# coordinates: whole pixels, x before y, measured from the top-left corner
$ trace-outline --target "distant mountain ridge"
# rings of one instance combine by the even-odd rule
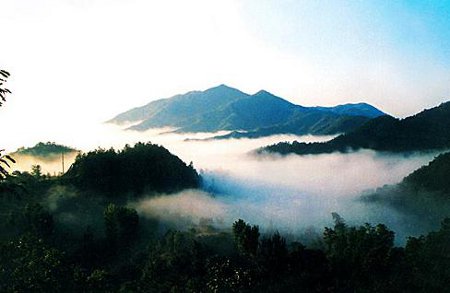
[[[26,155],[35,157],[46,158],[54,156],[61,156],[62,153],[72,153],[79,152],[78,150],[64,145],[58,144],[54,142],[40,142],[32,147],[27,148],[23,147],[18,148],[15,152],[11,154],[12,156],[17,155]]]
[[[361,125],[371,119],[386,114],[372,106],[364,103],[342,105],[335,107],[305,107],[297,105],[263,90],[251,95],[223,84],[203,91],[192,91],[185,94],[174,96],[170,98],[157,100],[140,107],[134,108],[118,115],[107,122],[116,124],[137,123],[128,129],[142,131],[152,128],[173,127],[178,132],[214,132],[222,130],[240,131],[240,135],[249,137],[262,136],[285,133],[300,134],[331,134],[342,133]]]
[[[326,111],[341,115],[360,116],[374,118],[381,116],[386,115],[385,113],[371,105],[366,103],[356,103],[354,104],[350,103],[348,104],[340,105],[333,107],[315,107],[315,109]]]
[[[436,150],[450,148],[450,101],[433,108],[425,110],[417,114],[401,120],[390,116],[382,116],[372,119],[361,126],[345,134],[339,136],[327,142],[321,143],[302,143],[295,141],[292,143],[280,143],[260,149],[259,152],[274,152],[284,154],[294,153],[299,154],[313,154],[354,151],[361,149],[370,149],[379,151],[402,152]]]

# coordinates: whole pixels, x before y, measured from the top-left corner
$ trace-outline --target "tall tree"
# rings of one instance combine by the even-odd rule
[[[240,252],[244,254],[255,256],[257,252],[259,241],[259,237],[260,235],[258,226],[252,226],[248,224],[243,220],[239,219],[233,223],[233,233],[237,247]]]

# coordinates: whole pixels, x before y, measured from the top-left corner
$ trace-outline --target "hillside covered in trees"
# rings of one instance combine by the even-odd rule
[[[446,153],[438,156],[432,161],[427,165],[420,168],[412,173],[404,179],[402,184],[407,185],[416,190],[421,191],[437,192],[445,196],[450,200],[450,153]]]
[[[394,247],[394,232],[384,225],[349,226],[338,214],[333,214],[334,226],[325,229],[308,247],[275,231],[265,231],[238,218],[228,229],[217,229],[206,219],[183,231],[174,230],[170,224],[155,217],[140,215],[128,202],[133,197],[199,187],[200,178],[191,165],[187,165],[160,146],[140,143],[132,147],[128,146],[119,151],[101,149],[79,156],[71,169],[63,176],[49,176],[34,172],[15,172],[0,182],[0,291],[5,292],[353,292],[410,292],[439,291],[447,286],[450,275],[447,269],[450,264],[449,254],[450,224],[448,219],[443,221],[439,230],[417,238],[410,238],[404,247]],[[443,156],[431,168],[441,171],[440,162]],[[424,171],[419,170],[416,176],[426,176]],[[109,188],[109,184],[117,184],[114,189]]]
[[[124,197],[124,195],[129,195],[138,196],[144,193],[153,193],[157,192],[166,193],[175,192],[183,189],[200,187],[200,177],[194,169],[192,164],[188,166],[180,159],[172,154],[164,147],[148,143],[138,143],[132,147],[127,145],[123,150],[117,151],[113,149],[106,150],[100,149],[84,154],[79,155],[72,166],[63,177],[63,181],[72,184],[81,190],[97,192],[110,196]]]
[[[450,183],[448,178],[450,178],[450,153],[445,153],[438,156],[427,165],[421,167],[404,178],[400,183],[393,185],[387,185],[379,188],[373,191],[368,191],[362,197],[362,201],[387,204],[407,214],[413,215],[419,218],[423,218],[423,223],[428,223],[432,226],[437,224],[442,218],[448,216],[450,212]]]
[[[423,111],[413,116],[408,117],[404,119],[397,119],[390,116],[382,116],[371,120],[350,132],[341,135],[327,142],[319,143],[304,143],[295,141],[292,143],[283,142],[262,148],[258,152],[264,152],[286,154],[292,153],[301,155],[306,154],[316,154],[338,152],[345,152],[356,151],[360,149],[369,149],[378,151],[397,152],[423,151],[450,148],[450,102],[446,102],[437,107]]]

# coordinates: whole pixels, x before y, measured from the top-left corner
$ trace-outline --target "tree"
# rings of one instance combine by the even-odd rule
[[[5,167],[6,165],[9,169],[10,167],[10,163],[15,163],[15,161],[11,156],[7,155],[3,155],[4,150],[0,150],[0,180],[5,178],[8,174],[8,172],[6,168]]]
[[[42,169],[40,165],[32,165],[31,175],[32,175],[37,178],[39,179],[42,175]]]
[[[259,241],[259,237],[260,235],[258,226],[251,226],[241,219],[240,219],[233,223],[233,232],[234,236],[238,249],[241,253],[255,256],[257,252]]]
[[[23,212],[23,216],[25,221],[25,226],[26,231],[31,233],[37,237],[47,239],[54,231],[54,223],[53,216],[47,211],[44,208],[41,204],[37,203],[31,203],[26,205]]]
[[[4,70],[0,70],[0,105],[1,107],[4,101],[5,103],[6,99],[6,95],[11,93],[12,92],[8,89],[4,87],[4,85],[7,81],[7,79],[10,75],[9,72],[8,72]]]
[[[393,257],[394,232],[389,230],[385,225],[381,224],[374,226],[368,224],[358,227],[351,227],[347,226],[342,218],[334,212],[335,228],[325,228],[323,239],[326,245],[326,253],[337,276],[341,283],[345,288],[362,288],[374,286],[389,286],[376,281],[382,280],[386,280],[393,267]],[[384,292],[380,288],[378,292]]]
[[[407,242],[405,249],[407,259],[413,269],[413,275],[411,279],[417,288],[423,288],[423,292],[437,292],[442,291],[442,288],[447,288],[450,281],[450,218],[447,218],[442,221],[440,231],[432,232],[425,236],[421,236],[417,238],[411,237]]]
[[[272,235],[267,237],[267,236],[262,239],[260,245],[260,256],[265,267],[268,272],[275,275],[279,274],[284,271],[287,267],[287,262],[288,250],[286,244],[286,240],[277,232]]]
[[[179,191],[188,188],[197,188],[200,184],[200,178],[197,172],[193,168],[188,166],[180,159],[161,146],[148,143],[137,143],[133,147],[127,146],[121,151],[117,151],[113,149],[106,150],[100,149],[78,156],[73,165],[64,176],[77,187],[83,190],[95,191],[109,197],[116,197],[125,194],[132,196],[139,196],[146,193],[162,192],[166,193]]]
[[[134,209],[121,206],[117,206],[114,204],[109,204],[104,211],[104,216],[105,230],[106,238],[109,244],[112,249],[118,248],[118,246],[124,247],[128,246],[136,239],[138,231],[139,218],[137,213]]]
[[[202,277],[206,275],[205,268],[205,262],[206,256],[203,246],[198,242],[193,234],[189,232],[171,231],[170,229],[161,240],[151,247],[148,259],[142,272],[140,283],[143,292],[203,292]]]
[[[0,266],[0,292],[67,292],[68,283],[64,273],[65,271],[63,261],[63,253],[54,248],[49,246],[41,239],[30,234],[26,234],[18,239],[2,243],[0,243],[0,253],[1,257]]]
[[[8,89],[4,87],[5,82],[6,83],[7,79],[10,75],[7,71],[3,70],[0,70],[0,108],[2,105],[4,101],[5,103],[6,99],[6,95],[10,93],[12,92]],[[8,173],[6,169],[5,170],[5,166],[10,167],[9,163],[15,163],[14,159],[7,155],[3,155],[4,150],[0,150],[0,180],[5,178]]]

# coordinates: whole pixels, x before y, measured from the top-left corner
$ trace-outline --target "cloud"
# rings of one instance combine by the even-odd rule
[[[215,227],[228,228],[239,218],[261,226],[264,231],[275,229],[288,233],[299,235],[312,227],[320,231],[325,226],[332,225],[331,212],[337,212],[351,224],[384,223],[397,232],[399,242],[407,236],[425,233],[430,225],[421,225],[421,220],[402,213],[390,206],[377,203],[362,202],[358,199],[364,191],[399,182],[407,175],[434,158],[435,153],[415,154],[408,155],[379,153],[366,150],[348,154],[335,153],[331,154],[301,156],[295,155],[283,156],[271,155],[259,156],[253,155],[251,151],[262,146],[281,141],[323,141],[332,137],[298,136],[290,136],[282,135],[257,139],[236,139],[213,141],[185,141],[186,138],[199,138],[212,136],[208,133],[198,134],[160,134],[163,130],[153,130],[145,132],[122,131],[118,128],[104,125],[106,131],[95,130],[97,140],[103,148],[115,147],[120,149],[127,143],[132,144],[138,141],[150,141],[164,146],[187,163],[192,161],[196,169],[200,171],[204,181],[203,190],[191,190],[172,195],[151,195],[139,201],[130,203],[144,216],[155,217],[174,224],[181,229],[199,224],[204,219],[211,219]],[[62,139],[63,144],[86,150],[92,150],[95,146],[92,142],[86,143],[82,141],[72,144]]]
[[[256,156],[249,153],[250,149],[275,141],[296,139],[312,141],[315,137],[272,137],[253,140],[199,141],[183,142],[184,136],[165,145],[186,161],[192,160],[197,169],[200,169],[204,182],[203,190],[191,190],[185,193],[149,198],[135,204],[143,215],[152,215],[173,222],[178,218],[178,224],[184,220],[196,224],[203,218],[211,218],[218,227],[230,227],[234,221],[240,218],[260,226],[263,231],[276,229],[285,233],[300,235],[313,226],[320,231],[325,226],[332,225],[331,212],[337,212],[350,224],[360,225],[368,222],[373,224],[384,223],[396,232],[400,243],[408,236],[426,232],[430,225],[421,226],[417,219],[386,205],[359,201],[362,192],[388,184],[399,183],[405,176],[433,159],[434,153],[407,155],[384,154],[366,150],[348,154],[333,154],[302,156]]]
[[[147,217],[156,218],[166,222],[177,223],[183,226],[190,225],[198,225],[204,219],[210,219],[214,222],[216,226],[224,222],[224,219],[229,217],[229,212],[230,206],[223,202],[217,201],[213,195],[200,190],[186,190],[176,194],[152,196],[130,204],[135,207],[140,214]]]

